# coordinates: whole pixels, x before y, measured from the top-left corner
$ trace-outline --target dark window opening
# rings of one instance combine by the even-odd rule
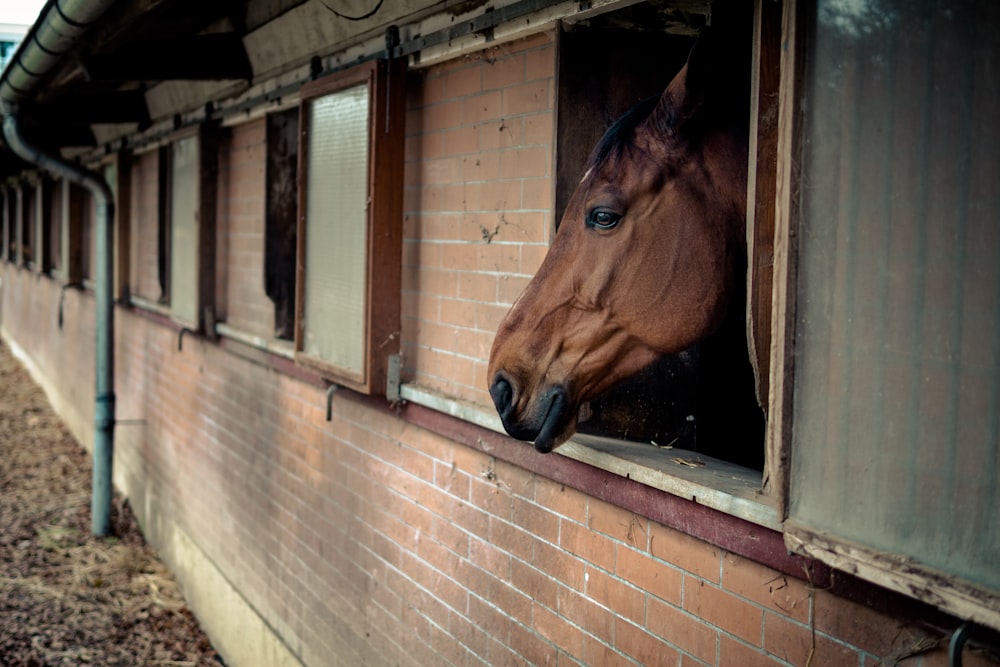
[[[88,281],[96,279],[96,264],[95,257],[96,253],[95,242],[95,207],[93,196],[89,190],[80,188],[82,206],[80,207],[78,220],[80,231],[80,275],[83,280]]]
[[[32,267],[34,263],[35,229],[36,231],[35,214],[36,208],[35,203],[34,190],[33,186],[23,186],[21,190],[21,222],[22,226],[21,233],[21,264],[27,267]]]
[[[17,240],[16,236],[17,194],[15,190],[11,189],[7,189],[5,193],[4,214],[4,232],[5,256],[8,261],[12,262],[16,262],[16,254]]]
[[[43,190],[42,203],[42,222],[43,228],[41,253],[42,261],[42,270],[48,274],[59,271],[60,265],[61,241],[61,224],[60,226],[62,188],[60,183],[46,179],[42,185]]]
[[[158,152],[158,182],[157,241],[157,275],[160,291],[159,303],[167,303],[169,299],[169,200],[170,184],[169,173],[170,169],[169,154],[169,147],[161,147]]]
[[[743,284],[733,295],[726,321],[715,334],[680,355],[665,356],[583,408],[579,432],[692,451],[761,471],[764,464],[764,415],[756,400],[754,371],[749,359],[746,334],[746,289]],[[559,38],[556,192],[555,198],[557,226],[593,148],[610,125],[638,102],[660,94],[684,64],[694,40],[694,34],[704,26],[706,16],[685,14],[651,1],[597,17],[584,24],[563,26]],[[612,49],[594,48],[594,44],[615,45]],[[750,25],[748,21],[746,46],[750,46]],[[745,274],[745,266],[737,269],[737,275]]]
[[[295,309],[296,277],[295,268],[297,240],[299,133],[299,110],[294,108],[286,111],[269,114],[267,118],[266,200],[264,278],[265,293],[274,304],[274,329],[276,338],[293,341],[295,330]]]

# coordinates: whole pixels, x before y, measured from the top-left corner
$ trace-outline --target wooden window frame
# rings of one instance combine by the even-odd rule
[[[300,92],[299,184],[294,347],[296,363],[315,371],[326,379],[366,394],[385,394],[389,356],[398,354],[401,323],[402,210],[405,104],[405,59],[388,60],[378,59],[328,76],[305,85]],[[368,135],[369,139],[366,269],[364,329],[362,370],[359,374],[304,352],[304,331],[307,227],[306,220],[309,159],[309,103],[316,99],[358,85],[367,85],[369,97]]]
[[[757,395],[766,415],[768,407],[771,349],[770,340],[776,180],[777,116],[782,10],[781,2],[756,0],[752,18],[751,59],[750,142],[747,191],[747,241],[748,251],[747,316],[751,361],[755,371]],[[623,482],[634,480],[685,498],[697,496],[698,501],[725,513],[780,531],[779,507],[782,500],[774,483],[780,479],[780,456],[768,447],[766,438],[758,445],[765,449],[763,471],[696,454],[706,466],[702,468],[689,468],[675,462],[676,457],[642,444],[579,434],[558,450],[564,456],[616,474]],[[691,491],[692,483],[698,486],[697,493]],[[575,185],[571,173],[568,178]]]
[[[782,10],[782,40],[777,151],[776,190],[774,200],[774,263],[771,329],[773,357],[770,361],[769,417],[766,444],[769,466],[768,491],[779,507],[784,542],[790,553],[812,558],[826,565],[976,623],[1000,631],[1000,592],[922,564],[907,555],[883,551],[840,535],[836,529],[822,530],[801,524],[789,517],[790,461],[793,448],[794,404],[794,345],[796,328],[799,227],[802,223],[800,189],[803,182],[803,96],[806,72],[805,57],[811,11],[786,0]]]

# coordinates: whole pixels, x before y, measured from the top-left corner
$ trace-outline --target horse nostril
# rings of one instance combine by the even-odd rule
[[[501,416],[505,415],[511,406],[513,395],[513,388],[508,380],[498,375],[490,389],[490,394],[498,412]]]

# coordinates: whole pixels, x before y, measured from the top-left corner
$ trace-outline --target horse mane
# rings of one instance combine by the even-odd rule
[[[633,141],[635,130],[638,125],[650,115],[657,105],[660,96],[652,96],[641,101],[635,105],[609,127],[596,146],[589,161],[590,167],[597,167],[604,164],[610,157],[620,158],[624,150]]]

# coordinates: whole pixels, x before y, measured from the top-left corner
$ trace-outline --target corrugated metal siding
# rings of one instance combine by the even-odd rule
[[[870,2],[820,0],[807,60],[795,361],[794,418],[789,512],[792,519],[878,549],[911,556],[919,562],[996,589],[1000,587],[1000,499],[997,493],[1000,380],[1000,3],[893,0]]]

